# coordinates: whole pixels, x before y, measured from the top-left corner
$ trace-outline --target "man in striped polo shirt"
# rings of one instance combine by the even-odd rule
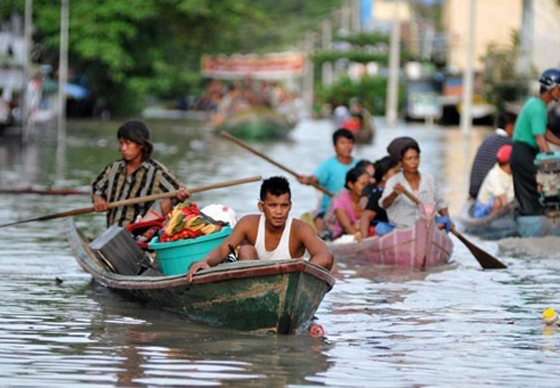
[[[470,176],[469,195],[470,198],[476,199],[483,181],[490,170],[496,162],[496,155],[498,151],[502,146],[507,144],[512,145],[511,139],[517,117],[515,113],[504,111],[499,116],[495,133],[487,138],[478,148],[472,167]]]
[[[164,165],[151,158],[153,147],[149,139],[149,131],[145,124],[139,121],[128,121],[119,128],[117,135],[119,142],[119,148],[122,158],[107,165],[92,184],[93,204],[96,212],[107,212],[107,226],[115,224],[125,227],[129,224],[135,222],[138,217],[143,217],[154,203],[149,202],[109,209],[107,203],[178,190],[176,198],[180,202],[188,198],[190,194],[180,181],[174,177]],[[171,200],[162,200],[161,207],[164,214],[171,210],[172,204]]]

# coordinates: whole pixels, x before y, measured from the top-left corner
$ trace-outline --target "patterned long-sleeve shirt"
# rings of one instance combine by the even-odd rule
[[[394,191],[393,189],[398,182],[422,202],[435,203],[435,212],[447,207],[447,206],[433,177],[426,173],[421,173],[420,185],[417,193],[415,193],[403,173],[403,171],[392,177],[388,181],[378,204],[382,207],[383,200],[389,196]],[[386,210],[390,222],[401,228],[411,227],[421,216],[421,212],[419,206],[403,194],[400,194]]]
[[[164,165],[153,159],[148,159],[142,163],[136,171],[127,176],[126,168],[126,164],[124,160],[118,160],[108,164],[92,184],[92,194],[100,196],[108,202],[112,202],[130,199],[155,194],[163,193],[177,190],[182,184],[179,180],[174,177]],[[126,226],[135,221],[138,216],[144,216],[154,202],[147,202],[110,209],[107,214],[107,226],[115,224],[122,226]]]

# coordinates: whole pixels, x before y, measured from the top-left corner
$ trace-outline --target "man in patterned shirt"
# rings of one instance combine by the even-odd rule
[[[125,227],[129,224],[135,222],[138,217],[143,217],[154,203],[149,202],[108,209],[108,203],[172,191],[177,191],[176,200],[183,201],[191,195],[180,181],[173,176],[164,165],[151,158],[153,147],[149,139],[149,131],[145,124],[139,121],[128,121],[119,128],[117,135],[119,142],[119,150],[123,158],[108,164],[92,184],[93,204],[96,212],[107,212],[107,226],[115,224]],[[168,199],[161,202],[161,207],[164,214],[172,208],[172,201]]]

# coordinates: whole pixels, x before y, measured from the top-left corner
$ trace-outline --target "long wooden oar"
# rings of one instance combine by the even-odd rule
[[[90,195],[90,192],[85,190],[70,189],[64,188],[58,188],[48,187],[44,188],[29,186],[30,187],[16,188],[0,188],[0,194],[32,194],[45,195],[56,196],[79,195]]]
[[[303,176],[299,174],[293,170],[282,164],[272,159],[260,152],[256,150],[252,147],[246,143],[240,140],[227,132],[221,131],[220,135],[256,155],[276,166],[299,179]],[[313,182],[309,184],[314,187],[318,190],[331,197],[335,195],[325,188]]]
[[[480,248],[471,242],[467,239],[459,232],[453,227],[451,231],[469,250],[477,260],[484,269],[503,269],[508,267],[496,258]],[[420,207],[421,203],[418,198],[417,198],[407,190],[405,189],[403,193]]]
[[[95,212],[94,207],[89,207],[58,213],[25,220],[0,225],[0,228],[37,221],[43,221],[65,217],[81,215]],[[177,195],[177,190],[165,193],[157,194],[114,202],[108,203],[108,208],[110,209],[118,207],[153,201],[160,199],[172,198]],[[205,185],[188,189],[191,194],[221,188],[259,181],[263,178],[260,175],[247,178],[227,181],[213,184]]]

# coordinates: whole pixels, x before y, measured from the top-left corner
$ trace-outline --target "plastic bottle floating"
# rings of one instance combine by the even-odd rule
[[[548,308],[544,310],[542,314],[542,318],[543,322],[547,325],[559,325],[557,311],[553,308]]]

